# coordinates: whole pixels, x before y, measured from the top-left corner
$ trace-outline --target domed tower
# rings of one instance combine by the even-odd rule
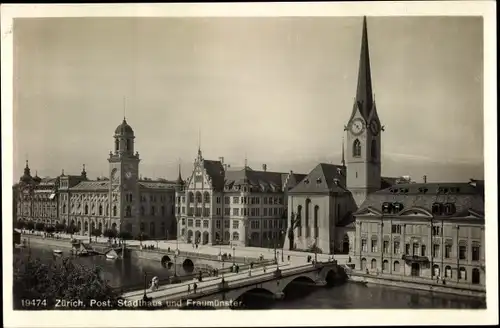
[[[36,170],[35,177],[33,177],[33,181],[38,184],[40,183],[42,179],[38,176],[37,172]]]
[[[26,165],[25,167],[23,176],[21,176],[20,181],[24,183],[28,183],[32,181],[32,177],[31,177],[29,165],[28,160],[26,160]]]
[[[109,219],[114,223],[122,230],[136,230],[138,223],[133,220],[138,217],[139,197],[139,163],[140,161],[138,152],[134,153],[134,141],[135,137],[133,129],[124,118],[121,124],[116,127],[114,134],[114,151],[111,151],[108,159],[109,165],[110,191],[110,198],[111,202]]]

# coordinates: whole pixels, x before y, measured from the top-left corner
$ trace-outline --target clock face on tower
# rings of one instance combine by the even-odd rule
[[[361,118],[357,118],[352,121],[350,126],[350,130],[353,135],[359,135],[364,131],[365,127],[363,120]]]
[[[133,165],[129,164],[126,164],[124,167],[124,175],[127,180],[131,178],[133,178],[132,177],[134,173],[134,169]]]

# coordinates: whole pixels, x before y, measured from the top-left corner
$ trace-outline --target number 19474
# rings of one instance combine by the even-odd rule
[[[22,307],[42,307],[47,306],[47,300],[45,299],[22,299],[21,302]]]

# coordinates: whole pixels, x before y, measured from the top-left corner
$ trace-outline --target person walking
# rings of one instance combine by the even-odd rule
[[[195,282],[193,285],[193,291],[195,295],[197,290],[197,285]]]
[[[189,295],[191,287],[191,286],[189,283],[188,285],[187,288],[188,286],[188,291],[187,291]]]

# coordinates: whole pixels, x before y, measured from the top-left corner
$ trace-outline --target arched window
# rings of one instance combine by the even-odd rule
[[[131,150],[131,141],[132,140],[128,139],[126,141],[126,150],[129,151]]]
[[[310,213],[310,205],[311,201],[310,199],[306,199],[305,206],[305,221],[306,233],[306,237],[309,237],[310,235],[309,219]]]
[[[362,258],[361,263],[361,270],[366,270],[366,258]]]
[[[64,204],[63,207],[63,214],[66,213],[66,204]]]
[[[202,196],[201,192],[197,192],[196,195],[196,202],[198,203],[202,203]]]
[[[84,225],[84,231],[87,232],[88,230],[88,222],[85,222]]]
[[[145,210],[144,206],[141,206],[140,211],[140,213],[143,217],[145,214]]]
[[[372,259],[371,264],[371,269],[374,270],[377,268],[377,263],[376,259]]]
[[[119,140],[117,139],[115,139],[115,151],[118,151],[119,149]]]
[[[383,272],[387,272],[389,269],[389,263],[386,259],[385,261],[384,259],[382,269]]]
[[[375,139],[373,139],[371,143],[371,155],[372,159],[376,159],[377,157],[377,144]]]
[[[210,194],[207,192],[205,192],[204,195],[204,201],[205,203],[209,203],[210,201]]]
[[[188,201],[192,203],[193,201],[194,203],[194,194],[191,192],[189,192],[188,195]]]
[[[475,268],[473,269],[472,270],[472,284],[479,284],[480,282],[480,273],[479,269]]]
[[[353,144],[353,150],[352,148],[353,157],[360,157],[361,155],[361,142],[357,139],[356,139]]]
[[[318,216],[319,214],[319,207],[317,204],[314,208],[314,238],[317,238],[319,235]]]
[[[452,273],[451,266],[446,266],[445,269],[445,277],[448,278],[452,278]]]
[[[465,267],[460,267],[459,270],[459,280],[467,280],[467,273]]]
[[[98,211],[99,215],[102,215],[103,213],[103,209],[102,205],[99,205]]]
[[[154,216],[155,214],[155,206],[151,206],[151,215]]]
[[[433,265],[432,275],[435,277],[439,277],[440,275],[440,269],[439,265],[435,264],[436,265]]]
[[[399,272],[400,270],[400,265],[398,261],[395,261],[393,265],[393,271],[395,272]]]
[[[239,233],[237,232],[233,232],[233,236],[232,240],[234,241],[238,241],[239,239]]]
[[[89,211],[88,205],[85,205],[84,212],[86,214],[88,214],[88,209]]]
[[[128,206],[126,208],[126,215],[127,217],[131,217],[132,216],[131,212],[131,208],[132,207]]]
[[[113,216],[117,216],[117,209],[116,205],[114,206],[113,207]]]

